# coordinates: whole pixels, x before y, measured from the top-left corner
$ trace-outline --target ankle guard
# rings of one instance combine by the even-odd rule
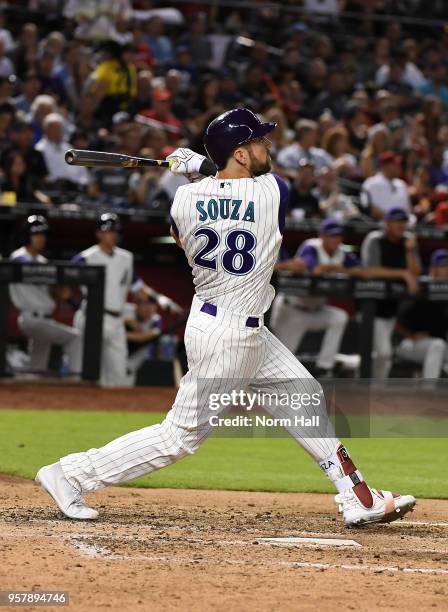
[[[328,478],[333,482],[339,493],[352,489],[361,503],[367,508],[373,507],[373,498],[369,488],[365,482],[363,477],[352,461],[347,451],[343,445],[339,445],[331,455],[319,463]]]

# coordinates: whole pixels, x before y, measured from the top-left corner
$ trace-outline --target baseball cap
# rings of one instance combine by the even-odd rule
[[[380,165],[383,165],[389,163],[401,163],[401,159],[400,156],[393,151],[385,151],[379,155],[379,161]]]
[[[409,216],[406,210],[402,208],[398,207],[392,207],[386,211],[384,218],[387,221],[409,221]]]
[[[319,233],[325,235],[331,236],[338,235],[342,235],[344,232],[344,226],[338,221],[334,219],[329,218],[322,221],[319,227]]]
[[[171,93],[166,89],[155,89],[152,94],[152,96],[153,100],[160,101],[167,101],[171,99]]]
[[[431,265],[441,265],[448,266],[448,249],[439,249],[435,251],[434,251],[431,256]]]

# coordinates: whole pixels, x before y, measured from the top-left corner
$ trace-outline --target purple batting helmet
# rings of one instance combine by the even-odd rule
[[[277,127],[277,123],[262,123],[253,112],[245,108],[238,108],[226,112],[220,115],[209,124],[206,131],[204,139],[204,143],[207,153],[219,169],[223,169],[226,165],[231,153],[239,146],[252,140],[263,137]]]

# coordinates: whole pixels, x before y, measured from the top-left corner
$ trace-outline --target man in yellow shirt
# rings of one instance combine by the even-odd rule
[[[128,110],[137,93],[137,67],[132,63],[131,50],[128,45],[121,45],[115,41],[107,41],[103,46],[104,59],[91,74],[91,93],[95,96],[97,103],[97,114],[108,122],[116,112]]]

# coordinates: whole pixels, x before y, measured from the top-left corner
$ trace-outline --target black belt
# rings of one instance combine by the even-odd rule
[[[117,311],[114,311],[106,309],[104,311],[105,315],[106,314],[116,318],[120,318],[122,315],[122,313]]]
[[[200,311],[208,314],[215,317],[217,316],[217,306],[213,304],[209,303],[204,303],[201,308]],[[248,327],[255,328],[260,326],[260,322],[258,317],[249,316],[246,321],[246,326]]]

